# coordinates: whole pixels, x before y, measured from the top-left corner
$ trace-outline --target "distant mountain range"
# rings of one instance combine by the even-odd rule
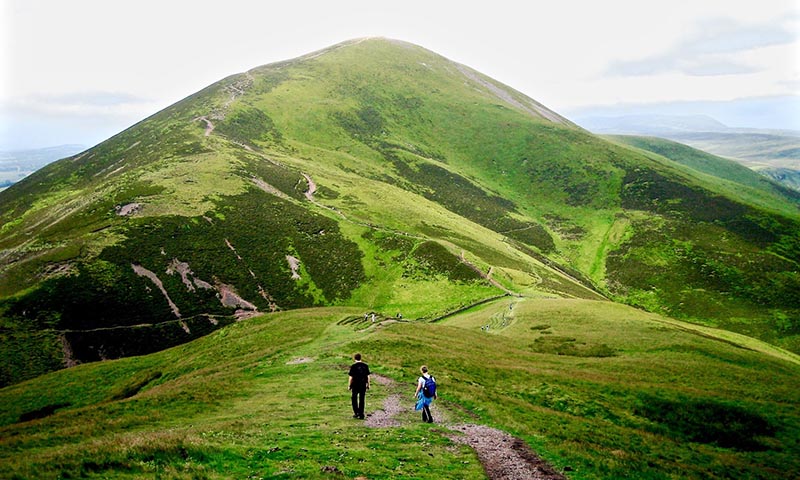
[[[655,136],[677,141],[714,154],[738,160],[749,167],[763,169],[780,168],[800,171],[800,131],[744,128],[731,128],[708,116],[652,115],[628,115],[624,116],[580,116],[573,118],[577,123],[593,132],[603,134],[625,134]]]
[[[84,145],[70,144],[34,149],[0,151],[0,188],[6,187],[20,180],[35,171],[52,162],[75,154],[86,149]]]

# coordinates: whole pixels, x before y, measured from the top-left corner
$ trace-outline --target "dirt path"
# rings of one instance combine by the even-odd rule
[[[492,480],[517,480],[522,479],[545,480],[561,480],[567,478],[535,454],[523,441],[497,429],[482,425],[468,424],[450,426],[451,431],[461,433],[448,436],[454,442],[468,445],[475,450],[488,477]]]
[[[395,417],[405,410],[402,405],[402,396],[399,394],[391,394],[384,402],[382,408],[367,416],[365,421],[365,425],[372,428],[398,427],[402,423]]]
[[[316,199],[315,201],[314,194],[317,189],[317,185],[309,175],[303,172],[302,175],[306,180],[308,184],[308,188],[304,194],[307,199],[311,202],[317,204]]]
[[[454,442],[470,446],[476,453],[487,475],[490,480],[566,480],[567,478],[535,454],[523,441],[504,432],[484,425],[468,424],[454,424],[450,422],[450,412],[439,403],[434,401],[432,412],[436,423],[448,430],[443,433]],[[390,393],[381,408],[367,415],[365,426],[373,428],[388,428],[401,426],[404,422],[399,417],[410,410],[410,401],[402,401],[410,395],[403,396],[402,388],[394,380],[374,373],[371,377],[372,382],[386,388]]]
[[[204,116],[203,116],[195,118],[195,122],[196,121],[200,120],[206,123],[206,128],[204,134],[206,137],[210,136],[213,131],[215,127],[208,117]]]
[[[492,275],[494,267],[492,265],[487,273],[484,273],[480,268],[468,261],[465,257],[465,253],[463,250],[460,255],[459,260],[468,267],[477,273],[483,278],[496,287],[507,293],[509,295],[520,298],[524,295],[512,291],[506,288],[501,284],[497,281],[492,278]]]
[[[325,205],[319,202],[315,199],[314,194],[317,190],[317,185],[309,175],[301,172],[301,174],[306,180],[308,185],[308,189],[304,193],[304,195],[310,202],[318,207],[323,208],[335,213],[345,220],[350,221],[343,212],[334,207]]]
[[[368,414],[364,424],[372,428],[399,427],[401,423],[396,417],[405,410],[402,405],[402,398],[397,383],[392,379],[373,373],[370,377],[372,383],[377,384],[388,389],[391,393],[384,401],[382,408]]]

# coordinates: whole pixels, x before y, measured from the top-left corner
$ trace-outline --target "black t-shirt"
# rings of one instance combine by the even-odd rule
[[[351,385],[353,389],[366,389],[367,379],[370,374],[369,368],[367,364],[362,362],[357,362],[350,366],[349,376],[353,378]]]

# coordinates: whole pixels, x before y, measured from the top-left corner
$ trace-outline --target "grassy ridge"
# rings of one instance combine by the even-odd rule
[[[1,389],[0,474],[5,478],[133,478],[152,475],[176,478],[239,478],[250,476],[289,478],[325,478],[324,467],[334,467],[347,477],[484,478],[474,453],[448,441],[441,426],[430,429],[409,411],[400,415],[401,427],[371,430],[350,419],[345,373],[353,351],[363,351],[373,371],[394,379],[410,399],[419,364],[428,363],[440,384],[441,397],[435,408],[449,410],[451,420],[486,423],[518,435],[558,468],[569,467],[569,478],[792,478],[800,472],[797,440],[800,436],[798,382],[800,358],[745,337],[724,335],[607,302],[509,299],[490,304],[436,324],[397,323],[378,326],[338,321],[362,315],[362,309],[318,309],[293,311],[246,320],[191,343],[151,355],[85,365]],[[392,390],[375,382],[368,398],[368,412],[375,410]]]
[[[652,152],[697,171],[715,177],[719,180],[725,180],[734,183],[729,189],[729,194],[747,200],[752,203],[793,216],[797,216],[797,206],[800,202],[800,195],[794,191],[769,180],[763,176],[737,162],[727,159],[672,141],[654,137],[643,137],[627,135],[604,136],[615,142],[631,146],[647,152]]]

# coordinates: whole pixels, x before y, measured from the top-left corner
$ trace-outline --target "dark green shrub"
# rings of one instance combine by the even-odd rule
[[[420,267],[427,272],[431,274],[443,274],[452,281],[461,281],[466,282],[471,281],[480,280],[481,276],[475,271],[462,262],[439,243],[431,241],[426,241],[417,246],[412,253],[413,258],[418,260]]]
[[[634,413],[657,423],[656,432],[666,434],[681,440],[703,443],[715,444],[721,447],[749,451],[766,449],[759,437],[772,437],[777,429],[764,417],[741,406],[710,400],[701,400],[686,398],[671,399],[641,394],[634,409]]]

